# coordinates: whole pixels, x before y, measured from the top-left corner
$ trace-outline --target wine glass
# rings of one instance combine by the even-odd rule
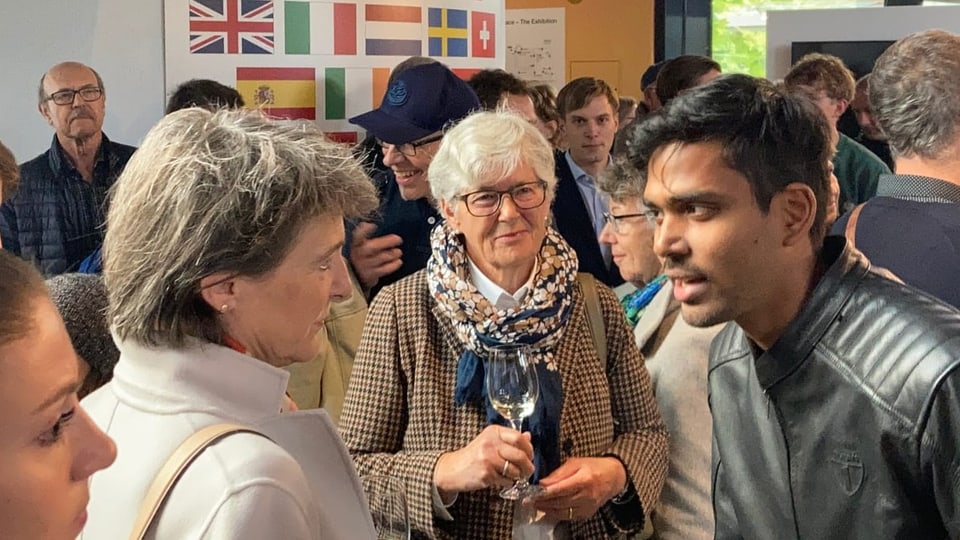
[[[486,368],[486,384],[488,396],[492,406],[499,414],[509,421],[514,430],[522,431],[522,420],[533,413],[539,393],[539,384],[535,365],[531,362],[529,348],[523,345],[504,345],[491,348]],[[500,497],[509,500],[516,500],[536,495],[544,490],[540,485],[531,485],[526,478],[517,478],[514,485],[501,490]]]
[[[399,478],[383,475],[370,475],[361,477],[361,482],[377,534],[377,540],[409,540],[411,532],[405,494],[404,483]]]

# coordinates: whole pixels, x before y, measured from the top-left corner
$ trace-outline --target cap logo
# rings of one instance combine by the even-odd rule
[[[390,87],[387,93],[387,103],[392,106],[397,107],[401,106],[407,102],[408,98],[408,94],[405,82],[401,80],[396,80]]]

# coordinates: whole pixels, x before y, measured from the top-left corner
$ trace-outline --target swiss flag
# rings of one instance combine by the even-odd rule
[[[495,14],[491,13],[472,11],[471,16],[471,49],[473,57],[487,57],[491,58],[495,57]]]

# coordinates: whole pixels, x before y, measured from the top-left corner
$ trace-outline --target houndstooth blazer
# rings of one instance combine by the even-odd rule
[[[453,396],[458,360],[464,349],[450,320],[441,314],[429,291],[424,270],[383,289],[373,302],[365,325],[341,419],[341,433],[361,475],[386,474],[404,479],[414,538],[486,539],[511,538],[513,502],[501,500],[496,488],[461,494],[449,509],[453,522],[435,516],[432,498],[433,467],[441,454],[464,447],[486,427],[485,413],[479,405],[455,406]],[[631,502],[638,518],[654,507],[667,471],[667,435],[653,396],[650,378],[616,297],[607,287],[597,284],[608,343],[608,360],[601,361],[594,349],[580,288],[575,288],[573,312],[556,351],[563,392],[560,432],[561,457],[615,455],[623,462],[639,496]],[[571,522],[570,531],[573,538],[606,539],[615,531],[608,505],[590,519]]]

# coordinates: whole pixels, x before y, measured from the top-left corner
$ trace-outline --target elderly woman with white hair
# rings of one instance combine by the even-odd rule
[[[538,131],[520,117],[508,112],[479,112],[448,130],[428,172],[432,191],[445,219],[432,233],[433,252],[426,269],[383,289],[371,306],[341,419],[341,432],[361,474],[388,474],[404,479],[414,534],[431,538],[508,538],[515,526],[525,524],[562,537],[602,538],[641,527],[661,488],[666,471],[666,434],[655,404],[648,375],[614,293],[602,285],[580,287],[576,255],[549,224],[555,180],[552,148]],[[524,433],[507,428],[483,390],[490,349],[510,344],[526,344],[539,379],[539,397]],[[543,491],[514,503],[498,496],[500,489],[531,475]],[[596,308],[607,355],[598,353],[587,313],[592,303]]]
[[[272,121],[252,112],[210,111],[194,108],[169,114],[152,129],[117,181],[109,214],[104,251],[104,274],[109,300],[108,317],[121,355],[112,381],[83,401],[93,419],[116,441],[119,459],[91,484],[90,516],[83,539],[128,538],[151,483],[178,445],[203,428],[222,423],[237,424],[257,431],[229,434],[201,452],[174,485],[145,535],[157,539],[371,538],[376,536],[354,468],[331,421],[322,410],[289,411],[286,365],[309,361],[319,352],[330,301],[350,294],[351,284],[341,255],[345,219],[365,215],[377,206],[373,187],[347,149],[328,141],[314,125]]]

